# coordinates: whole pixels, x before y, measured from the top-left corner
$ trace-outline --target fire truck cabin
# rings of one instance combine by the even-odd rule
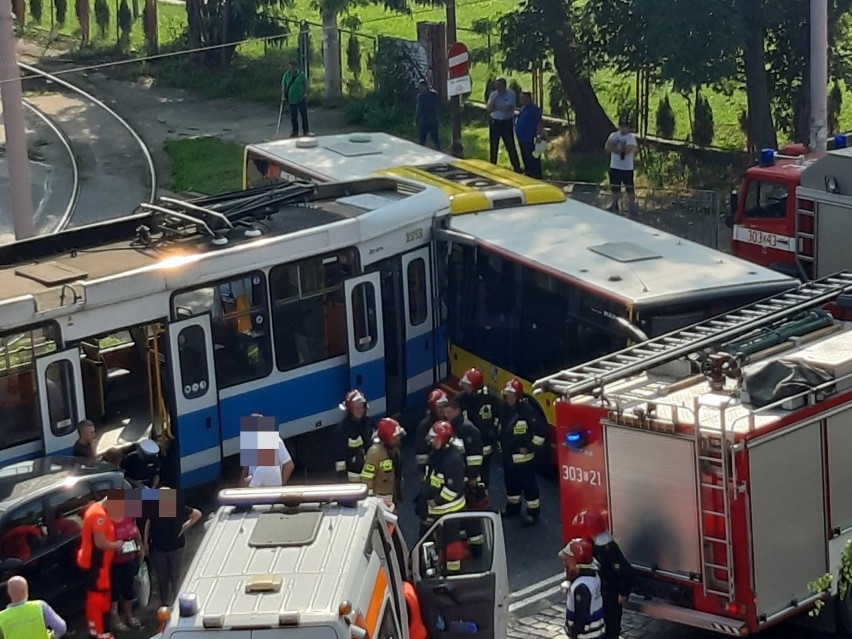
[[[563,534],[566,540],[582,533],[571,522],[582,508],[606,509],[612,534],[635,568],[636,578],[628,606],[648,615],[731,635],[749,635],[812,606],[820,596],[831,601],[823,615],[834,613],[841,623],[852,618],[849,587],[842,602],[828,593],[813,594],[807,584],[828,573],[834,574],[832,594],[836,593],[841,554],[852,534],[852,325],[835,320],[823,307],[833,296],[838,301],[852,289],[852,275],[841,274],[706,322],[541,380],[536,387],[562,394],[556,410]]]

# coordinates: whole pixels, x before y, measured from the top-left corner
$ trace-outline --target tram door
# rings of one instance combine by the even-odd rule
[[[215,480],[220,476],[222,455],[217,385],[216,381],[210,315],[204,314],[172,323],[168,326],[169,362],[172,391],[174,399],[172,406],[172,431],[174,438],[167,457],[168,469],[173,484],[179,481],[178,487],[191,486]]]
[[[382,276],[380,272],[374,272],[346,280],[344,286],[347,314],[347,337],[349,364],[350,387],[359,389],[366,394],[370,405],[370,414],[375,415],[384,414],[388,408],[386,384],[385,361],[385,346],[383,313],[381,309],[382,299]]]
[[[77,436],[76,427],[79,421],[84,418],[84,400],[81,375],[80,354],[76,347],[65,351],[51,353],[36,359],[36,373],[38,377],[38,396],[45,455],[53,455],[63,453],[70,453]]]

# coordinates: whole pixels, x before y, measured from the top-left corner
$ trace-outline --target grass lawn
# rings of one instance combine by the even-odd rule
[[[205,137],[189,138],[165,141],[164,148],[171,161],[171,189],[180,192],[190,191],[205,194],[212,194],[242,189],[242,178],[243,148],[237,143],[206,136]],[[210,158],[217,158],[214,163]]]

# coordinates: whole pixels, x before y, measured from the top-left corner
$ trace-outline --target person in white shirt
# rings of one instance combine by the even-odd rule
[[[613,212],[618,212],[622,186],[624,186],[629,202],[629,211],[631,215],[636,213],[636,208],[634,188],[634,158],[637,147],[637,139],[630,129],[630,118],[626,115],[622,115],[619,120],[619,129],[611,134],[607,140],[605,148],[611,155],[609,174],[609,179],[612,196],[612,201],[608,209]]]
[[[244,469],[243,485],[251,487],[282,486],[286,485],[294,470],[294,463],[290,454],[283,441],[278,441],[278,449],[275,454],[275,465],[271,466],[252,466]]]
[[[522,171],[515,143],[513,123],[517,101],[514,91],[508,89],[505,78],[498,78],[495,82],[495,90],[490,93],[486,106],[489,117],[490,162],[497,165],[497,160],[500,140],[502,139],[513,168],[518,174]]]

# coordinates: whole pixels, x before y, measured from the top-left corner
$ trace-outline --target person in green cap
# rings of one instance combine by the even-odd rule
[[[290,138],[298,137],[299,127],[299,115],[301,118],[303,135],[309,135],[309,127],[306,103],[307,79],[305,75],[299,68],[295,61],[290,61],[288,70],[282,75],[282,101],[287,103],[289,107],[292,129]]]

